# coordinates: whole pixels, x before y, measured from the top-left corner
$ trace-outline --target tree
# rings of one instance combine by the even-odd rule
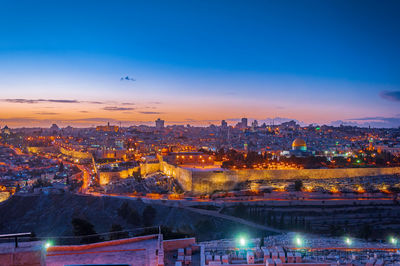
[[[302,180],[296,180],[294,183],[294,187],[295,191],[301,191],[303,187],[303,183]]]
[[[110,231],[110,240],[113,240],[125,238],[129,237],[129,233],[124,231],[123,230],[122,226],[118,224],[112,224]]]
[[[126,219],[130,224],[138,226],[139,224],[140,226],[141,220],[141,219],[138,213],[135,209],[130,209],[130,212]]]
[[[118,215],[125,219],[127,222],[133,225],[140,225],[141,221],[140,217],[137,211],[136,210],[131,208],[127,202],[124,202],[118,209]]]
[[[282,213],[280,217],[279,228],[283,229],[284,227],[285,229],[285,222],[284,213]]]
[[[61,162],[59,166],[59,172],[63,172],[65,169],[63,162]]]
[[[156,216],[156,211],[152,206],[148,205],[147,205],[143,212],[142,217],[144,226],[149,226],[153,224],[155,216]]]
[[[205,234],[211,231],[215,230],[215,225],[209,220],[202,220],[198,222],[197,222],[195,226],[196,230],[198,234]]]
[[[235,205],[233,212],[233,215],[239,217],[247,217],[248,212],[247,208],[243,205],[245,204],[239,203],[241,204]]]
[[[102,238],[98,236],[94,228],[93,224],[83,219],[78,218],[74,218],[71,222],[73,227],[74,235],[77,236],[83,236],[80,242],[83,243],[92,243],[102,241]]]
[[[367,223],[365,223],[362,227],[359,232],[360,237],[365,238],[363,239],[367,240],[371,237],[372,233],[372,229],[370,225]]]

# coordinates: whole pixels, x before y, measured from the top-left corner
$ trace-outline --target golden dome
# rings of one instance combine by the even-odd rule
[[[293,148],[298,147],[306,147],[306,143],[303,139],[299,138],[297,138],[293,141],[292,146]]]

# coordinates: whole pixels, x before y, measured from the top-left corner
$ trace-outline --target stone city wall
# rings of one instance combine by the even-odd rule
[[[46,147],[30,146],[28,148],[27,146],[27,151],[30,153],[36,154],[41,153],[45,153],[54,152],[58,150],[55,147],[51,146],[47,147],[46,145]]]
[[[98,172],[99,176],[99,181],[100,185],[107,185],[110,181],[114,180],[125,179],[129,177],[132,177],[134,174],[135,173],[139,171],[139,167],[137,166],[135,167],[134,167],[126,169],[119,171],[103,171],[99,170]]]
[[[394,167],[390,168],[353,168],[331,169],[313,169],[291,170],[238,170],[216,171],[192,171],[184,169],[190,173],[176,171],[178,180],[191,178],[191,191],[195,193],[210,193],[216,190],[232,190],[237,183],[247,181],[273,179],[312,179],[335,178],[347,178],[365,176],[370,176],[389,175],[400,174],[400,167]],[[184,177],[180,177],[179,174],[184,174]]]
[[[60,152],[64,155],[77,159],[92,159],[93,157],[91,153],[87,152],[82,152],[74,150],[69,150],[62,147],[60,147]]]
[[[141,164],[140,168],[141,176],[144,177],[149,174],[151,174],[160,171],[160,163],[158,162],[156,163],[147,163]]]
[[[160,164],[160,171],[169,176],[171,176],[177,179],[180,184],[185,191],[192,191],[192,171],[179,167],[169,164],[165,161],[161,161]]]

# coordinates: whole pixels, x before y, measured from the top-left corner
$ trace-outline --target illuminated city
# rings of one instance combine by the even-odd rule
[[[6,3],[0,13],[0,22],[10,28],[0,30],[3,41],[0,45],[0,265],[32,266],[97,265],[192,266],[223,265],[310,266],[349,265],[400,265],[400,27],[400,4],[395,1],[368,1],[364,3],[348,1],[309,1],[312,11],[301,1],[175,1],[171,2],[105,1],[60,2],[59,6],[46,1]]]

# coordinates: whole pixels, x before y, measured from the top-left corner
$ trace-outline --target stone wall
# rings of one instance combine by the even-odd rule
[[[400,174],[400,167],[394,167],[390,168],[353,168],[331,169],[313,169],[291,170],[238,170],[216,171],[188,171],[192,173],[189,175],[185,173],[185,178],[192,177],[192,187],[191,191],[195,193],[209,193],[218,190],[230,190],[234,188],[237,183],[246,181],[274,179],[311,179],[334,178],[348,177],[346,178],[365,176],[370,176],[389,175]],[[177,175],[178,180],[183,179],[178,176]],[[178,174],[181,173],[177,171]]]
[[[92,159],[93,157],[91,153],[87,152],[82,152],[73,150],[69,150],[62,147],[60,147],[60,152],[64,155],[74,158],[79,159]]]
[[[180,184],[185,191],[191,191],[193,190],[192,185],[192,171],[179,167],[170,164],[164,161],[160,162],[160,170],[165,174],[169,176],[171,176],[177,179]]]
[[[55,147],[51,146],[47,147],[48,146],[44,147],[28,146],[27,149],[28,152],[31,153],[36,154],[41,153],[45,153],[56,152],[57,150]]]
[[[160,171],[160,163],[158,162],[156,163],[145,163],[140,166],[140,168],[141,176],[144,177],[149,174],[151,174]]]
[[[135,167],[134,167],[126,169],[119,171],[103,171],[99,170],[98,172],[99,174],[99,181],[100,185],[107,185],[110,181],[114,180],[125,179],[129,177],[132,177],[134,174],[135,173],[139,171],[139,167],[137,166]]]
[[[43,247],[43,242],[39,241],[35,241],[33,242],[20,242],[18,248],[14,248],[14,243],[4,243],[0,244],[0,266],[11,266],[9,265],[18,266],[42,266],[46,265],[45,259],[45,255],[46,251]]]

